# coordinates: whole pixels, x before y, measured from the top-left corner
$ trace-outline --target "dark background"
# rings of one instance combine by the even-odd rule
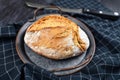
[[[20,22],[24,20],[29,20],[27,19],[32,18],[34,9],[30,8],[29,8],[25,5],[24,0],[0,0],[0,23],[7,24],[15,23]],[[102,3],[102,4],[113,11],[118,11],[120,14],[120,0],[98,0],[98,2]],[[47,0],[29,0],[30,1],[37,2],[43,4],[47,4],[51,2],[52,0],[48,0],[49,1],[48,3],[46,2]],[[57,1],[58,0],[53,0],[53,1]],[[28,14],[30,15],[25,15]]]
[[[120,14],[120,0],[97,0],[100,2],[108,8],[114,11],[118,11]]]

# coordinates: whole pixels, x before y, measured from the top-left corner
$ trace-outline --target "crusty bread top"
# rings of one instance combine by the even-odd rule
[[[77,27],[77,25],[75,23],[68,19],[62,16],[58,15],[49,15],[47,16],[46,16],[42,18],[41,18],[35,22],[35,23],[31,25],[27,31],[38,31],[44,28],[53,28],[51,27],[55,28],[53,27],[59,27],[57,26],[66,28],[70,27],[68,28],[72,27],[70,28],[75,27],[72,29],[76,29]]]
[[[61,42],[63,38],[69,36],[70,33],[72,32],[74,43],[75,45],[79,47],[81,51],[85,51],[86,50],[86,46],[85,42],[80,39],[78,32],[78,26],[73,22],[67,18],[64,17],[59,15],[50,15],[46,16],[42,18],[41,18],[31,25],[27,30],[27,32],[36,31],[41,31],[41,36],[39,40],[37,41],[39,42],[33,43],[33,46],[45,46],[49,48],[53,48],[57,49],[58,48],[62,48],[65,43],[64,44],[60,44],[56,45],[60,40]],[[62,47],[57,47],[60,46]]]
[[[56,59],[63,59],[78,55],[79,53],[80,55],[82,51],[83,52],[87,49],[89,45],[89,41],[87,36],[83,30],[73,22],[67,18],[66,18],[63,16],[58,15],[54,14],[55,15],[51,15],[45,16],[39,19],[35,22],[27,29],[24,39],[25,42],[31,49],[39,54],[40,54],[49,58]]]

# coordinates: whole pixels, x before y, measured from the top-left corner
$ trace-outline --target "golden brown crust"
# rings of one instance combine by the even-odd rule
[[[29,31],[35,31],[39,30],[43,28],[44,28],[48,27],[46,28],[51,27],[61,26],[66,27],[70,27],[77,26],[75,23],[68,19],[62,16],[58,15],[50,15],[46,16],[42,18],[41,18],[34,23],[29,27],[30,28],[26,30]],[[77,27],[75,27],[75,28],[76,28]]]
[[[41,18],[35,22],[27,29],[26,34],[30,32],[37,32],[37,34],[40,30],[40,36],[37,37],[37,41],[33,41],[31,44],[31,42],[27,42],[27,40],[25,40],[26,44],[32,49],[39,54],[52,59],[63,59],[71,57],[74,55],[73,51],[73,47],[71,46],[65,46],[68,45],[68,42],[64,40],[70,37],[71,34],[73,36],[71,37],[74,43],[74,45],[75,45],[82,51],[80,52],[84,52],[86,49],[86,45],[84,41],[82,41],[78,32],[78,28],[79,28],[75,23],[68,19],[62,16],[58,15],[50,15],[46,16],[42,18]],[[44,47],[47,49],[45,50],[50,49],[55,50],[55,52],[51,54],[48,53],[43,51],[38,50],[40,48],[32,48],[35,47]],[[82,54],[80,53],[76,55]]]

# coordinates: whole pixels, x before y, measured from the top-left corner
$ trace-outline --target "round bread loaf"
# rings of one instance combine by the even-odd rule
[[[39,19],[30,26],[26,31],[24,38],[25,43],[35,52],[38,54],[39,54],[48,58],[59,60],[60,59],[64,59],[79,55],[81,54],[88,49],[89,45],[89,40],[85,32],[76,24],[67,18],[64,18],[66,17],[60,15],[52,14],[53,15],[48,15],[43,17]]]

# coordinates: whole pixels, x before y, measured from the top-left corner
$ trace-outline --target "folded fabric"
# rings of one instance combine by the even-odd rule
[[[14,26],[10,25],[2,27],[0,27],[0,37],[15,37],[16,35],[16,31]],[[2,25],[0,25],[0,26],[4,26]]]
[[[75,73],[70,75],[62,76],[56,76],[50,72],[47,71],[35,65],[31,64],[25,64],[22,62],[17,54],[15,47],[15,41],[16,35],[21,26],[26,22],[20,23],[14,23],[10,25],[0,25],[0,80],[116,80],[120,79],[120,19],[113,21],[107,19],[103,19],[95,16],[89,15],[76,15],[74,17],[88,25],[88,27],[92,32],[95,38],[96,44],[96,49],[95,54],[91,62],[85,67],[78,72]],[[72,0],[74,1],[68,0],[60,0],[55,3],[55,4],[62,7],[71,8],[78,8],[82,7],[99,10],[110,11],[101,4],[95,0]],[[44,14],[47,13],[51,13],[54,11],[44,11],[43,15]]]
[[[19,30],[22,26],[24,23],[25,22],[18,22],[20,23],[7,24],[0,24],[0,38],[11,38],[16,37],[17,34]]]

